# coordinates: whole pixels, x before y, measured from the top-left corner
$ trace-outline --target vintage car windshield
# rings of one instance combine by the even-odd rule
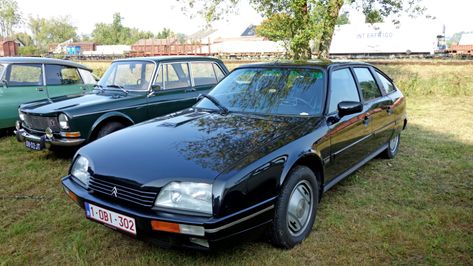
[[[154,63],[146,61],[125,61],[121,62],[114,62],[105,73],[99,82],[98,85],[105,89],[115,89],[118,87],[128,90],[138,90],[143,91],[148,90],[154,71],[155,65]]]
[[[215,98],[219,103],[231,112],[239,112],[278,115],[299,115],[303,116],[320,114],[323,108],[324,90],[324,75],[322,70],[314,69],[288,68],[244,68],[235,70],[214,88],[209,94]],[[215,110],[219,109],[208,99],[204,99],[195,106],[198,108],[202,108]]]

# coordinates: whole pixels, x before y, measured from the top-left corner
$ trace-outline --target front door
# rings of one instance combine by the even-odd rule
[[[369,150],[367,146],[370,137],[369,119],[368,114],[369,108],[365,107],[363,111],[357,114],[348,115],[340,118],[340,120],[330,125],[329,132],[331,147],[331,157],[330,161],[326,166],[326,181],[329,182],[333,179],[349,169],[364,158],[368,154]],[[358,89],[351,71],[348,67],[332,71],[330,78],[330,90],[329,113],[329,117],[337,114],[337,108],[339,102],[348,101],[360,102],[360,97]]]
[[[81,77],[77,68],[72,67],[68,66],[58,65],[45,64],[45,72],[46,82],[48,93],[50,98],[68,95],[73,95],[82,94],[87,91],[87,87],[84,83]]]
[[[33,101],[42,100],[47,98],[46,91],[43,81],[43,73],[41,64],[10,64],[7,68],[3,77],[4,82],[3,86],[0,86],[0,128],[5,128],[14,127],[15,122],[18,118],[18,109],[19,105],[25,103]]]

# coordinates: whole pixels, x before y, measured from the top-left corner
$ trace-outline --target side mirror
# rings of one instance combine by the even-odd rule
[[[149,95],[148,95],[149,97],[154,95],[158,93],[160,90],[161,92],[161,86],[159,85],[151,85],[151,89]]]
[[[362,112],[363,108],[363,106],[360,102],[348,101],[343,101],[338,104],[338,114],[340,118],[344,116],[357,113]]]

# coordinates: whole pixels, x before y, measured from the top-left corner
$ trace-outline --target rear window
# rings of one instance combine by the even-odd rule
[[[363,98],[366,101],[368,101],[382,96],[374,78],[368,68],[354,68],[354,71],[356,76],[358,80],[358,83],[361,89]]]
[[[383,75],[377,71],[376,72],[377,74],[379,79],[381,82],[383,88],[386,94],[388,94],[396,90],[393,84]]]
[[[8,85],[15,86],[39,86],[43,85],[42,68],[42,64],[12,64],[6,74],[6,80],[8,83]]]

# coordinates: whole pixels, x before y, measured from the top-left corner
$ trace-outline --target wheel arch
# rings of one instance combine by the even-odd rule
[[[298,158],[291,161],[289,161],[283,174],[280,181],[281,187],[286,182],[288,177],[291,170],[298,166],[305,166],[309,168],[313,172],[316,177],[319,184],[319,198],[321,198],[323,190],[324,180],[324,169],[323,162],[319,154],[313,151],[301,154]]]
[[[119,122],[123,124],[128,127],[129,126],[133,125],[136,123],[128,116],[120,112],[112,112],[110,113],[106,113],[101,116],[96,120],[91,128],[90,132],[89,132],[87,141],[89,142],[95,138],[100,128],[107,123],[112,122]]]

